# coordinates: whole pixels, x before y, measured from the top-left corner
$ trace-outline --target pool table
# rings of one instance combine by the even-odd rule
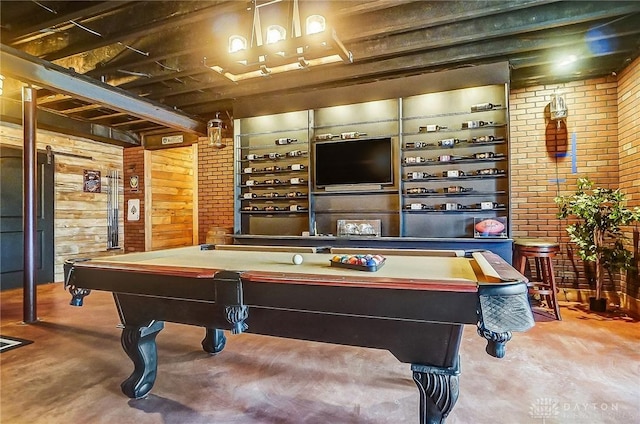
[[[487,340],[486,352],[495,357],[504,357],[506,343],[515,331],[525,331],[535,325],[527,295],[526,279],[496,254],[486,251],[473,252],[359,249],[355,251],[318,252],[316,248],[269,246],[221,246],[203,245],[182,248],[122,255],[103,258],[70,260],[65,263],[65,285],[72,295],[71,305],[82,306],[84,297],[94,290],[112,291],[123,327],[122,346],[134,364],[134,371],[121,385],[123,393],[133,399],[148,395],[155,381],[157,369],[156,336],[166,321],[205,327],[202,349],[213,354],[221,352],[226,344],[225,330],[232,335],[250,333],[388,350],[401,362],[409,364],[420,395],[419,423],[443,423],[458,398],[459,350],[464,324],[476,325],[478,334]],[[384,265],[364,270],[332,266],[331,257],[352,253],[377,253],[385,257]],[[299,266],[291,262],[295,253],[302,255],[303,261]]]

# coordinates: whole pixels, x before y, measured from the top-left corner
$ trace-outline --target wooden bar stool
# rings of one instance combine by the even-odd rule
[[[556,319],[561,320],[560,310],[556,298],[557,289],[552,260],[560,250],[559,244],[551,241],[539,239],[516,239],[514,242],[514,268],[524,275],[528,264],[531,275],[528,285],[530,295],[539,295],[549,309],[553,310]],[[529,263],[529,258],[534,259],[533,264]]]

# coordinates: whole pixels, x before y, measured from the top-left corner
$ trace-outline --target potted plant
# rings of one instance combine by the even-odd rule
[[[566,229],[571,241],[576,244],[578,256],[583,260],[594,263],[595,273],[595,297],[590,297],[590,310],[604,312],[606,308],[606,299],[602,298],[602,293],[604,282],[604,269],[611,273],[632,267],[632,252],[626,249],[624,244],[625,236],[621,227],[640,221],[640,210],[637,206],[634,210],[626,208],[626,200],[625,195],[620,189],[594,188],[593,183],[587,178],[578,178],[577,183],[577,190],[572,195],[554,197],[555,202],[559,207],[558,218],[576,218],[577,222],[569,224]]]

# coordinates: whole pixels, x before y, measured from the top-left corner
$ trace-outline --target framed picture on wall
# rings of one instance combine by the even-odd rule
[[[93,193],[101,193],[101,172],[93,170],[84,170],[83,175],[83,191]]]

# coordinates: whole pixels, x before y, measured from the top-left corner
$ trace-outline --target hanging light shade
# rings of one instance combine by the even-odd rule
[[[324,32],[326,28],[326,23],[325,18],[321,15],[309,15],[306,20],[306,34],[309,35]]]
[[[271,25],[267,28],[266,37],[266,44],[273,44],[285,39],[286,37],[286,31],[283,26],[277,25]]]
[[[232,35],[229,39],[229,47],[228,49],[229,53],[234,53],[242,50],[246,50],[247,48],[247,42],[246,38],[243,37],[238,35]]]
[[[209,146],[219,149],[224,148],[225,146],[222,141],[222,135],[223,121],[219,117],[219,112],[217,112],[215,118],[208,121],[207,126],[207,134],[209,141]]]

